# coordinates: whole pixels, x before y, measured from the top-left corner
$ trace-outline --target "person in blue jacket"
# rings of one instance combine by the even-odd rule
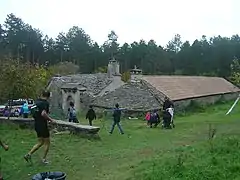
[[[21,108],[21,114],[23,114],[23,118],[28,118],[30,111],[27,103],[24,103],[22,107]]]
[[[109,133],[112,134],[116,125],[117,125],[118,128],[121,134],[124,134],[122,127],[120,123],[121,119],[121,111],[125,109],[119,108],[119,104],[118,103],[114,106],[116,107],[113,109],[113,123],[111,129]]]

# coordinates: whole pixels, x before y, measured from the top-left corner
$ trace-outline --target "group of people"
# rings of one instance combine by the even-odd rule
[[[48,127],[48,123],[55,123],[55,120],[49,117],[49,103],[48,101],[50,97],[50,91],[43,91],[41,97],[35,101],[35,105],[31,108],[31,112],[33,117],[35,121],[34,125],[38,140],[38,141],[27,154],[24,155],[24,159],[29,163],[32,163],[31,158],[34,153],[41,147],[44,146],[44,152],[42,160],[42,163],[49,164],[46,158],[49,150],[50,144],[50,135]],[[121,134],[125,134],[124,133],[123,129],[120,123],[122,111],[126,109],[120,108],[119,104],[115,104],[115,106],[112,110],[113,110],[113,122],[109,133],[112,134],[114,130],[115,126],[117,126]],[[166,97],[163,107],[163,121],[168,121],[173,124],[173,119],[172,121],[173,114],[173,110],[174,104]],[[71,102],[68,110],[68,114],[69,122],[73,122],[77,123],[78,121],[75,106],[74,108],[74,103]],[[155,128],[160,122],[160,119],[157,111],[153,111],[153,113],[149,113],[148,123],[151,128],[154,123]],[[96,114],[92,106],[90,106],[85,118],[89,120],[89,125],[92,126],[92,121],[96,118]],[[0,141],[0,145],[6,150],[8,150],[8,146]],[[0,173],[0,180],[3,179]],[[22,109],[24,110],[25,104]]]
[[[122,109],[123,110],[125,109],[121,108],[120,109],[118,102],[116,105],[115,103],[115,108],[113,108],[113,123],[109,132],[111,135],[113,132],[116,125],[119,129],[121,134],[124,134],[123,130],[120,123]],[[73,102],[70,102],[70,107],[68,109],[68,114],[67,114],[69,122],[78,123],[79,123],[78,118],[77,120],[77,115],[75,107]],[[93,120],[96,120],[96,114],[94,110],[92,104],[91,106],[90,104],[89,109],[86,114],[86,118],[89,122],[89,125],[92,126],[93,124]]]
[[[174,105],[172,101],[167,97],[165,97],[165,100],[163,104],[162,112],[162,116],[163,120],[162,125],[163,128],[168,128],[175,127],[173,120],[174,109]],[[156,128],[161,121],[160,117],[156,109],[151,112],[147,112],[146,116],[145,117],[146,122],[147,120],[147,125],[151,128],[152,128],[154,124],[154,128],[155,126]]]
[[[77,116],[77,112],[74,106],[74,103],[72,102],[71,101],[69,105],[71,106],[68,109],[67,117],[68,117],[69,122],[78,123],[79,123]],[[94,110],[93,111],[93,106],[91,105],[90,104],[89,109],[86,115],[86,119],[89,121],[89,125],[92,126],[93,124],[93,120],[97,119],[96,118],[96,114]]]
[[[28,105],[29,104],[25,103],[20,107],[22,108],[16,108],[14,109],[14,113],[12,113],[10,108],[8,107],[10,106],[5,106],[3,113],[3,114],[5,117],[14,116],[16,117],[23,116],[23,118],[28,118],[30,114],[30,110]]]

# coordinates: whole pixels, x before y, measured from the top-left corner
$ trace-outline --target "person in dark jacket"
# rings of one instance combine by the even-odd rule
[[[95,118],[96,120],[96,114],[94,110],[93,109],[92,104],[91,106],[90,104],[89,109],[86,115],[86,119],[90,120],[89,121],[89,125],[92,126],[92,122]]]
[[[116,125],[117,125],[119,130],[121,134],[124,134],[123,130],[120,123],[121,117],[121,111],[124,110],[119,108],[119,104],[117,103],[115,106],[113,113],[113,122],[112,127],[109,133],[112,134]]]
[[[168,107],[169,109],[171,105],[173,109],[174,107],[174,105],[172,101],[167,97],[165,97],[165,99],[163,100],[165,100],[163,104],[163,111],[165,111]]]
[[[150,114],[150,118],[149,123],[151,129],[153,124],[154,124],[154,127],[157,127],[160,122],[160,118],[158,112],[157,114],[157,110],[155,110]]]

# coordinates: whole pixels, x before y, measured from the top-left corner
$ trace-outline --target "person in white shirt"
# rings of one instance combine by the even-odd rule
[[[173,121],[174,109],[172,105],[170,105],[170,107],[165,110],[171,115],[171,124],[173,125],[173,129],[175,126]]]

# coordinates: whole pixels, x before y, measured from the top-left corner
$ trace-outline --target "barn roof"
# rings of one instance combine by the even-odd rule
[[[173,100],[180,100],[184,99],[200,97],[213,95],[229,93],[236,92],[240,92],[240,89],[228,81],[223,78],[217,77],[194,76],[147,76],[147,75],[142,77],[142,79],[146,81],[151,85],[164,94]]]
[[[128,83],[120,87],[115,90],[105,94],[105,95],[97,97],[94,101],[93,104],[95,106],[107,108],[112,108],[117,102],[122,107],[129,109],[127,110],[141,111],[154,109],[158,109],[160,106],[159,102],[156,99],[153,95],[149,92],[147,87],[139,83]]]

